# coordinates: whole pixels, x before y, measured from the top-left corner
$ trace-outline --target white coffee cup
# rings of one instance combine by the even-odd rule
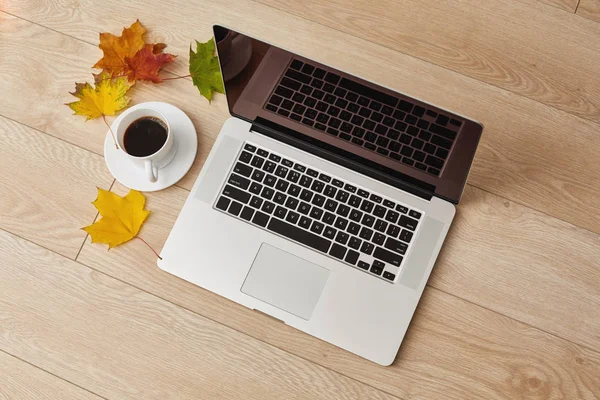
[[[132,162],[132,164],[142,169],[145,169],[147,178],[150,182],[155,182],[158,180],[159,170],[169,164],[175,156],[176,150],[176,146],[175,139],[168,121],[164,115],[157,110],[150,108],[145,108],[141,109],[136,109],[123,116],[117,127],[116,136],[120,149]],[[167,132],[167,139],[161,148],[154,153],[147,156],[141,157],[135,156],[128,153],[124,145],[124,138],[127,128],[134,122],[139,119],[145,117],[156,118],[160,120],[166,128]]]

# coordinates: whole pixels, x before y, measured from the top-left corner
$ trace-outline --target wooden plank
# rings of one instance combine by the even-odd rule
[[[565,11],[569,12],[574,13],[577,8],[577,5],[579,0],[524,0],[528,2],[533,1],[538,1],[558,8]]]
[[[0,198],[0,227],[66,256],[75,258],[86,235],[80,228],[88,224],[97,212],[89,205],[96,197],[96,184],[108,188],[113,180],[106,167],[103,158],[86,150],[76,147],[0,116]]]
[[[0,398],[6,400],[51,400],[55,399],[68,400],[81,400],[85,399],[100,400],[101,398],[93,394],[63,380],[49,373],[20,360],[6,353],[0,351],[0,374],[1,378],[0,389]]]
[[[540,370],[570,368],[562,364],[568,360],[556,355],[565,353],[557,347],[582,348],[430,287],[426,291],[397,360],[391,368],[381,368],[328,344],[272,320],[162,271],[156,267],[156,257],[140,242],[134,241],[107,252],[105,247],[88,243],[82,249],[78,261],[237,330],[403,398],[435,398],[444,392],[445,398],[518,398],[528,385],[527,379],[538,377]],[[555,220],[473,188],[466,193],[466,208],[460,211],[442,255],[434,270],[433,285],[516,318],[522,318],[535,326],[599,349],[600,313],[600,275],[595,269],[598,257],[597,235],[567,226],[568,234],[560,233],[566,228]],[[188,193],[178,187],[157,193],[147,194],[147,208],[153,212],[139,235],[159,251]],[[583,242],[577,255],[562,251],[560,260],[551,260],[559,250],[551,248],[561,238],[566,238],[568,246],[577,241]],[[528,372],[512,364],[515,358],[526,364],[537,353],[546,366],[536,366]],[[544,377],[544,390],[555,394],[556,387]],[[523,382],[524,388],[514,389],[509,382]],[[116,185],[114,189],[119,195],[127,192],[126,188]],[[572,378],[556,377],[561,383]],[[549,248],[544,247],[544,240],[549,240]],[[560,268],[569,265],[568,273]],[[588,377],[575,378],[588,382]],[[494,235],[494,226],[501,235]],[[598,393],[600,386],[590,391]],[[531,296],[523,296],[524,289]],[[469,282],[462,285],[461,278]]]
[[[580,0],[579,6],[577,9],[577,15],[587,18],[594,21],[600,22],[600,0]]]
[[[56,13],[41,22],[92,42],[100,30],[116,31],[138,16],[151,30],[151,38],[168,39],[171,51],[179,55],[175,71],[184,75],[189,38],[207,38],[210,34],[210,26],[218,14],[220,22],[271,40],[308,56],[483,121],[486,127],[469,180],[473,185],[595,232],[600,232],[600,191],[594,166],[600,161],[600,143],[596,140],[598,125],[525,98],[346,34],[245,0],[241,0],[234,5],[190,4],[191,10],[175,4],[163,9],[160,4],[141,8],[130,2],[123,4],[114,0],[107,0],[103,6],[90,3],[74,9],[58,1],[43,7],[33,1],[23,5],[22,13],[34,19],[41,18],[28,4],[37,4],[41,14]],[[100,56],[98,48],[4,15],[5,22],[0,25],[4,40],[0,42],[1,53],[9,55],[0,70],[14,71],[0,84],[3,93],[19,93],[18,99],[0,99],[0,107],[5,115],[100,153],[106,129],[99,121],[87,121],[70,115],[70,109],[56,105],[69,99],[74,81],[89,76],[87,70]],[[210,107],[187,80],[175,80],[161,85],[139,84],[133,93],[135,101],[164,100],[179,106],[191,115],[201,135],[200,157],[192,172],[181,185],[189,189],[227,112],[224,97],[219,95]],[[39,91],[35,86],[22,89],[22,80],[15,71],[26,71],[26,75],[52,76]],[[69,60],[51,49],[62,46],[66,53],[78,55]],[[295,35],[280,35],[287,26],[295,26]],[[52,64],[59,64],[63,75],[54,74]],[[36,104],[36,113],[27,112],[27,104]],[[106,27],[106,22],[114,19],[113,28]],[[75,15],[57,11],[70,9]],[[265,19],[274,23],[262,24]],[[361,49],[359,57],[354,49]]]
[[[317,398],[324,399],[390,399],[394,397],[228,328],[26,241],[0,230],[0,254],[2,258],[0,288],[0,348],[48,371],[107,398],[130,399],[200,398],[263,399]]]

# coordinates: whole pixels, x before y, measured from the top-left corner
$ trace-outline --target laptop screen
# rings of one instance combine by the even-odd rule
[[[268,125],[282,134],[327,150],[356,165],[374,170],[380,175],[405,182],[424,191],[456,203],[460,198],[481,132],[481,126],[465,118],[348,74],[312,60],[227,28],[215,25],[214,33],[230,114],[258,125]]]

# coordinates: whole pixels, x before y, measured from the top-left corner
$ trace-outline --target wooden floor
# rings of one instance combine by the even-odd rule
[[[0,398],[14,399],[600,399],[600,0],[229,0],[184,2],[100,0],[3,0],[0,11]],[[85,122],[65,106],[76,81],[92,80],[90,67],[102,56],[97,46],[99,31],[118,32],[138,17],[148,29],[148,39],[165,41],[178,57],[165,74],[187,75],[189,41],[209,39],[213,22],[228,25],[336,67],[482,121],[486,128],[458,214],[398,356],[392,367],[380,367],[158,270],[153,254],[135,240],[111,251],[92,243],[79,228],[93,222],[97,214],[92,204],[97,186],[123,194],[128,190],[114,181],[103,161],[105,127],[100,120]],[[173,188],[147,195],[147,206],[152,212],[140,235],[160,250],[228,113],[225,98],[219,94],[210,106],[186,78],[157,85],[139,84],[133,89],[133,104],[150,100],[166,101],[183,109],[192,119],[199,134],[199,153],[191,172]]]

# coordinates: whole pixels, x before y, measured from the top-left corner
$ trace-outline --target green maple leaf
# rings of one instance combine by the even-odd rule
[[[218,59],[215,53],[215,44],[214,39],[210,39],[207,43],[201,43],[196,40],[197,47],[195,54],[190,47],[190,62],[189,69],[193,83],[198,88],[201,95],[208,99],[209,103],[212,99],[213,90],[219,93],[224,93],[224,86]]]

